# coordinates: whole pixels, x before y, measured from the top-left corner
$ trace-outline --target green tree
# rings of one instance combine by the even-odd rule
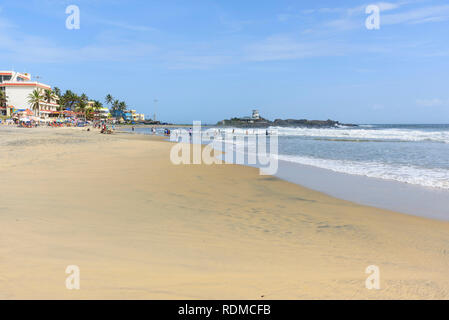
[[[49,103],[53,102],[52,101],[57,99],[57,97],[55,93],[50,89],[46,89],[44,92],[44,100]]]
[[[117,118],[117,112],[119,111],[119,107],[120,101],[116,99],[115,100],[111,102],[111,114],[115,117]]]
[[[78,97],[76,104],[76,110],[83,113],[85,118],[87,117],[86,114],[88,103],[88,96],[83,93],[82,95]]]
[[[65,109],[69,109],[73,111],[75,106],[78,102],[79,101],[79,97],[73,92],[70,90],[66,90],[66,91],[62,97],[63,103]]]
[[[87,108],[86,111],[86,116],[89,120],[93,119],[96,113],[102,108],[103,108],[103,104],[99,101],[98,100],[94,100],[92,106]]]
[[[28,101],[30,104],[35,114],[35,115],[39,115],[40,107],[40,103],[43,99],[44,97],[41,89],[35,89],[33,92],[28,95]]]
[[[87,102],[89,99],[87,95],[83,93],[83,95],[82,93],[80,97],[79,95],[79,100],[82,100]]]
[[[106,104],[108,105],[112,105],[112,104],[114,100],[115,99],[111,96],[113,95],[108,94],[105,99]]]
[[[7,101],[8,97],[6,95],[5,91],[1,90],[0,91],[0,106],[6,106]]]
[[[54,87],[53,91],[58,98],[62,97],[61,96],[61,91],[58,87]]]
[[[127,104],[123,101],[121,101],[118,105],[119,110],[123,112],[125,112],[127,109]]]
[[[96,100],[95,99],[93,106],[94,110],[98,112],[99,110],[103,108],[103,104],[100,101]]]

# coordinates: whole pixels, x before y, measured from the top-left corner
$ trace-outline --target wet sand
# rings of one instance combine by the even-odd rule
[[[409,184],[401,182],[395,181],[336,172],[329,170],[316,167],[283,161],[279,161],[279,169],[276,176],[287,181],[293,182],[338,198],[366,205],[418,216],[440,220],[449,221],[449,190]]]
[[[331,197],[273,177],[260,176],[257,169],[235,165],[220,165],[174,166],[169,159],[171,144],[156,138],[129,134],[101,135],[96,131],[87,132],[80,129],[24,129],[0,127],[0,229],[0,299],[180,299],[410,299],[449,298],[449,223],[406,215],[356,204]],[[380,268],[381,290],[365,289],[365,268],[373,264]],[[68,265],[78,265],[81,272],[81,290],[67,290],[65,269]]]

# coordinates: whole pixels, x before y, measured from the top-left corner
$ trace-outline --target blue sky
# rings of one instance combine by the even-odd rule
[[[101,101],[108,92],[142,113],[154,114],[154,98],[159,100],[156,111],[159,120],[183,123],[200,120],[209,124],[228,117],[249,115],[256,106],[266,118],[287,118],[330,119],[356,123],[449,123],[449,0],[412,0],[381,2],[349,1],[300,1],[264,0],[227,1],[198,0],[181,1],[93,0],[80,1],[24,0],[25,1],[0,1],[0,69],[27,72],[42,77],[42,82],[65,89],[71,89]],[[365,7],[374,3],[380,7],[380,30],[367,30]],[[80,30],[66,30],[66,7],[73,4],[80,8],[81,17]]]

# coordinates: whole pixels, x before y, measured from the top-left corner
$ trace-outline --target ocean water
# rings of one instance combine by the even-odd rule
[[[278,133],[278,159],[288,162],[317,167],[340,173],[376,178],[432,188],[449,190],[449,125],[383,125],[369,124],[356,127],[314,128],[295,128],[271,127],[267,130],[272,134]],[[224,138],[225,133],[237,135],[265,135],[266,129],[226,128],[217,128],[211,130],[219,130],[225,143],[235,144],[237,142]],[[143,133],[148,133],[149,129],[143,128],[136,131]]]
[[[394,181],[427,187],[449,190],[449,125],[362,125],[358,127],[341,127],[321,129],[313,128],[287,128],[273,127],[269,128],[270,133],[278,132],[279,140],[279,147],[278,156],[279,160],[326,169],[336,172]],[[238,134],[265,134],[265,130],[255,129],[233,129],[227,128],[221,130]]]

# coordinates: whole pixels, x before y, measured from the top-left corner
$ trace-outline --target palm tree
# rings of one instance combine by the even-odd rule
[[[118,118],[119,115],[118,114],[120,101],[116,99],[111,102],[111,110],[110,110],[112,115],[117,118]]]
[[[93,108],[97,111],[102,108],[103,108],[103,105],[100,101],[96,100],[95,99],[93,106]]]
[[[85,114],[86,120],[90,120],[94,119],[95,113],[94,115],[94,111],[92,107],[88,107],[86,110]]]
[[[53,92],[54,93],[53,97],[58,105],[56,110],[60,112],[59,116],[60,118],[63,110],[64,110],[65,104],[65,100],[61,94],[61,90],[57,87],[54,87]]]
[[[7,101],[8,97],[7,97],[5,92],[6,91],[0,90],[0,106],[2,106],[7,103]]]
[[[6,95],[5,91],[1,90],[0,91],[0,107],[7,107],[7,101],[8,97]],[[9,109],[6,109],[6,113],[4,114],[8,115],[8,111],[7,110]]]
[[[110,109],[111,113],[115,118],[116,115],[116,110],[114,106],[114,103],[115,101],[112,95],[111,94],[107,94],[105,98],[105,103],[108,105],[110,105]]]
[[[33,110],[37,116],[39,115],[40,107],[40,101],[44,99],[41,89],[35,89],[33,92],[28,95],[28,101],[30,104]],[[36,112],[37,109],[37,114]]]
[[[56,96],[54,92],[50,89],[46,89],[44,92],[44,97],[47,102],[50,103],[53,101],[51,100],[56,100]]]
[[[113,103],[114,99],[112,96],[113,95],[108,94],[105,99],[106,104],[108,104],[108,105]]]
[[[82,100],[87,102],[89,100],[88,96],[84,93],[79,97],[81,101]]]
[[[120,102],[118,106],[120,111],[124,112],[124,110],[125,112],[127,108],[127,104],[123,101],[121,102]]]
[[[103,107],[103,105],[100,101],[96,100],[95,100],[93,104],[93,108],[96,113],[98,113],[100,109],[104,108]]]
[[[77,105],[77,109],[78,111],[83,113],[86,118],[86,112],[87,104],[84,100],[80,100]]]
[[[79,99],[78,95],[77,95],[70,90],[66,90],[66,91],[62,97],[62,99],[64,102],[64,106],[67,110],[68,109],[72,110],[79,100]]]
[[[114,109],[119,110],[119,106],[120,102],[118,99],[115,99],[112,104],[113,108],[116,108]]]
[[[83,93],[82,95],[78,97],[78,100],[76,105],[76,109],[84,113],[85,119],[86,117],[86,110],[88,103],[88,96]]]
[[[58,100],[58,105],[57,109],[59,112],[59,117],[62,117],[63,111],[65,110],[65,106],[66,102],[64,98],[65,97],[60,97]]]
[[[56,96],[60,98],[61,96],[61,91],[58,87],[54,87],[53,92],[54,92]]]

